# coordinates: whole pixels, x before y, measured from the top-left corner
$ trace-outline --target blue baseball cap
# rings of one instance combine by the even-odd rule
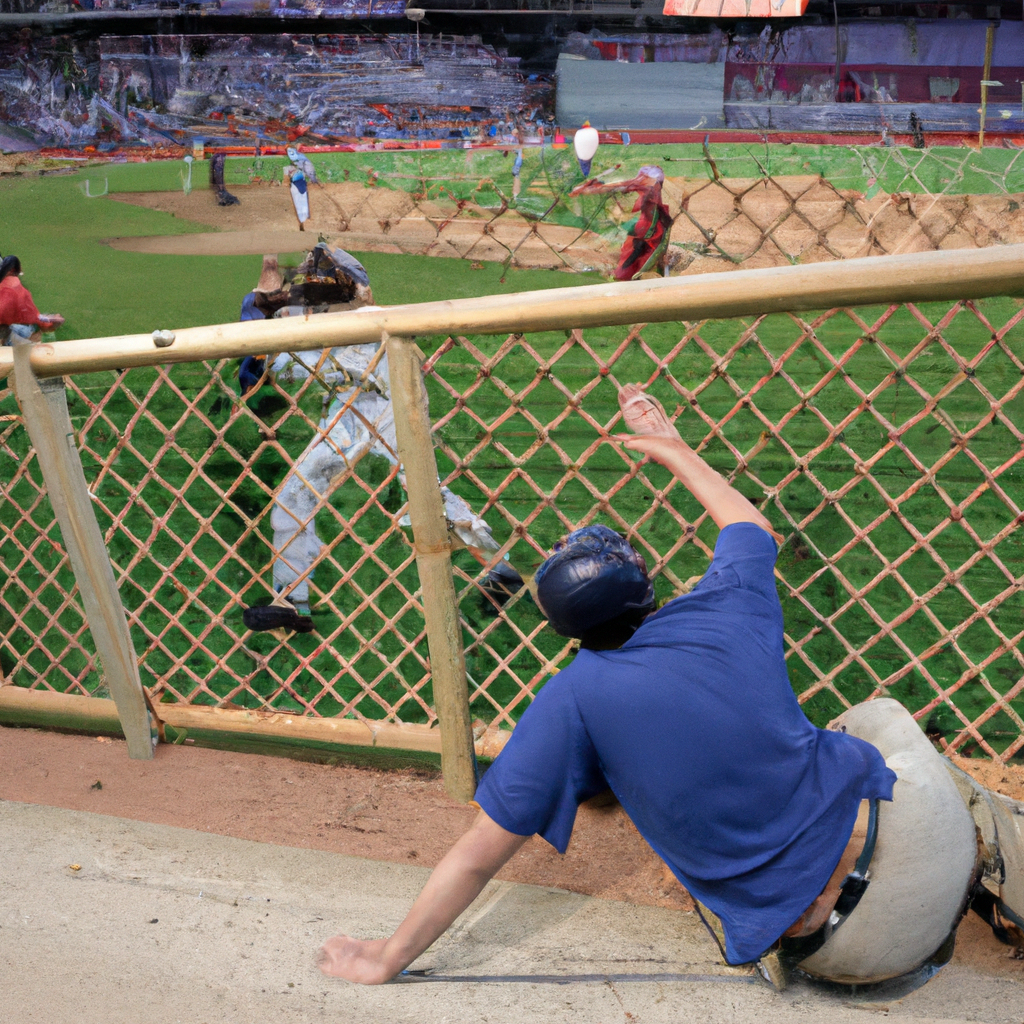
[[[625,539],[606,526],[593,525],[572,532],[542,564],[535,575],[538,602],[554,630],[564,636],[580,638],[590,630],[629,610],[653,608],[654,591],[643,559]]]

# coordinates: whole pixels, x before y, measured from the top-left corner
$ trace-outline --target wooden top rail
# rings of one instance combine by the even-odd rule
[[[226,358],[377,342],[384,331],[393,336],[503,334],[681,320],[697,320],[886,303],[973,299],[1024,292],[1024,244],[970,250],[953,250],[862,258],[845,261],[557,289],[389,307],[370,307],[348,312],[180,329],[169,347],[157,347],[151,335],[131,335],[33,345],[30,364],[36,376],[45,377],[120,368]],[[11,349],[0,349],[0,378],[12,371]]]

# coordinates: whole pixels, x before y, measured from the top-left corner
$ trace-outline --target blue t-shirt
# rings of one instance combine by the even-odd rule
[[[791,688],[784,658],[782,613],[772,574],[777,550],[770,534],[752,524],[738,522],[721,530],[711,566],[695,588],[648,617],[628,642],[616,651],[582,651],[543,687],[480,784],[475,800],[497,824],[518,835],[540,834],[562,853],[568,845],[579,803],[610,787],[647,841],[691,893],[721,918],[730,963],[756,960],[801,915],[826,884],[850,838],[862,798],[891,799],[895,776],[874,746],[844,733],[820,730],[807,720]]]
[[[241,308],[240,321],[249,321],[262,319],[266,318],[264,313],[255,306],[256,290],[250,292],[244,297]]]

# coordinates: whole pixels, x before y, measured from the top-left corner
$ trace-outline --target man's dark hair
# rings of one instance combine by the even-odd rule
[[[11,275],[17,276],[21,274],[22,270],[20,260],[17,256],[9,255],[0,262],[0,281]]]
[[[614,650],[624,645],[633,635],[648,615],[656,611],[653,601],[648,607],[628,609],[615,617],[585,632],[580,639],[580,648],[593,651]]]

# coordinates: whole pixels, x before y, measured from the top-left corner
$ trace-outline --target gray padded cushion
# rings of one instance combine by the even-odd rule
[[[819,951],[800,963],[801,970],[833,981],[855,984],[871,983],[897,977],[917,968],[939,948],[961,917],[976,862],[977,847],[974,823],[946,767],[946,760],[936,751],[909,713],[894,699],[878,699],[855,706],[830,725],[874,744],[898,777],[892,802],[880,801],[877,844],[870,867],[870,886],[855,909]]]

